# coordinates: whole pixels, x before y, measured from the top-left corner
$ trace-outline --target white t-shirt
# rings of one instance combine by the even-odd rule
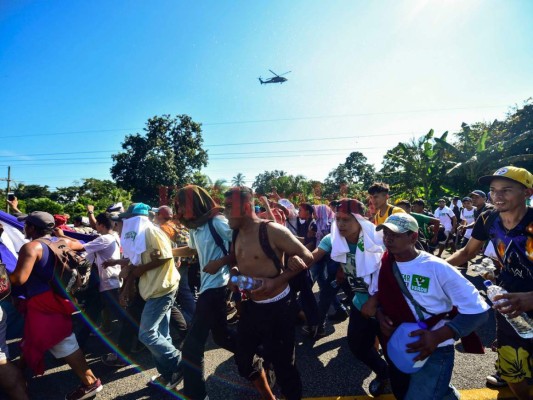
[[[439,219],[441,224],[442,225],[443,225],[446,232],[451,231],[452,227],[452,218],[456,216],[455,215],[451,209],[446,206],[445,205],[442,209],[438,208],[436,209],[434,213],[435,217]]]
[[[474,213],[476,209],[474,206],[470,211],[465,208],[464,207],[461,211],[461,220],[467,221],[466,222],[467,226],[475,221]],[[470,228],[465,231],[464,237],[466,238],[470,238],[473,228]]]
[[[479,314],[489,309],[489,307],[476,288],[453,267],[444,260],[423,251],[414,259],[407,262],[396,262],[406,285],[415,300],[429,312],[433,314],[440,314],[450,311],[453,306],[457,307],[459,312],[463,314]],[[447,321],[442,319],[431,330],[435,330],[443,326]],[[405,298],[414,316],[419,319],[411,302]],[[439,347],[455,343],[453,338],[439,344]],[[432,315],[425,314],[426,319]]]
[[[119,277],[119,275],[121,268],[117,265],[106,268],[102,268],[102,263],[110,259],[120,259],[120,248],[118,235],[107,234],[97,237],[92,241],[84,244],[84,248],[87,253],[87,259],[92,262],[95,262],[97,266],[100,279],[100,284],[99,288],[100,292],[117,288],[120,288],[121,284]]]

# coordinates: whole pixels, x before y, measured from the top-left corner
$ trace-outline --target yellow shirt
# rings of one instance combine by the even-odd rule
[[[385,221],[390,215],[398,213],[403,213],[405,212],[402,208],[393,206],[392,205],[388,205],[387,209],[383,215],[384,216],[380,216],[380,212],[379,211],[375,214],[374,219],[374,223],[376,226],[381,224],[385,222]],[[391,210],[392,207],[392,212]]]
[[[155,226],[152,226],[146,229],[146,250],[141,254],[142,263],[146,264],[152,261],[150,255],[155,249],[161,252],[159,259],[166,259],[166,262],[161,266],[148,271],[141,276],[139,282],[139,292],[142,298],[146,300],[152,298],[157,298],[165,295],[173,291],[177,290],[179,284],[180,276],[178,271],[174,265],[171,243],[164,232]]]

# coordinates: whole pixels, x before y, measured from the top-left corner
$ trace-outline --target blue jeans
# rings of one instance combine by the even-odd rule
[[[188,276],[189,272],[189,265],[181,265],[178,270],[180,274],[180,279],[177,296],[178,303],[187,324],[191,323],[196,307],[196,300],[190,288]]]
[[[324,289],[325,285],[329,285],[328,281],[328,277],[326,269],[326,262],[321,260],[311,266],[309,269],[311,276],[312,281],[318,283],[320,293]],[[331,304],[337,312],[338,311],[345,310],[341,303],[336,295],[332,298],[332,302]]]
[[[174,291],[163,296],[146,300],[144,308],[142,312],[139,330],[139,339],[148,349],[151,353],[157,370],[166,381],[170,381],[174,372],[177,372],[181,361],[181,352],[174,347],[169,332],[170,311],[175,297],[176,292]]]
[[[410,375],[410,379],[409,388],[405,396],[404,400],[417,400],[421,399],[428,400],[453,400],[460,399],[460,395],[451,384],[451,379],[454,362],[454,345],[440,347],[435,350],[421,369],[417,372]]]

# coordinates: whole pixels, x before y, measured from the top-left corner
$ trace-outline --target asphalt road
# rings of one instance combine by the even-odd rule
[[[374,378],[369,369],[353,357],[347,345],[346,334],[348,321],[328,326],[328,335],[316,341],[303,337],[298,327],[296,350],[298,367],[303,381],[304,397],[308,398],[364,395],[368,393],[368,384]],[[92,369],[104,384],[104,390],[97,395],[97,399],[119,399],[123,400],[146,399],[166,399],[179,398],[178,395],[147,387],[146,383],[156,371],[147,350],[139,354],[140,365],[119,369],[111,369],[99,362],[99,357],[107,352],[106,348],[97,337],[90,337],[86,350],[86,355]],[[247,381],[239,377],[232,354],[216,347],[210,339],[206,348],[205,359],[208,392],[210,400],[255,399],[260,398]],[[460,343],[456,345],[456,358],[452,383],[459,389],[485,388],[485,377],[494,372],[493,366],[497,355],[489,349],[495,334],[494,317],[491,310],[491,316],[488,322],[478,333],[487,349],[484,355],[463,354]],[[32,400],[62,399],[68,391],[72,390],[79,382],[69,367],[48,356],[47,361],[48,368],[44,376],[31,378],[29,382],[29,389]],[[481,277],[473,277],[470,268],[463,272],[481,291],[483,287]]]

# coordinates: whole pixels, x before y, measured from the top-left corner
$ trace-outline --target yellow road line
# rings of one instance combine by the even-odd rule
[[[509,388],[492,389],[490,388],[482,388],[478,389],[470,389],[460,390],[461,400],[498,400],[513,399],[515,398]],[[354,396],[320,397],[305,398],[304,400],[370,400],[374,399],[381,400],[394,400],[394,397],[391,393],[374,398],[366,395]],[[530,392],[533,396],[533,386],[530,390]]]

